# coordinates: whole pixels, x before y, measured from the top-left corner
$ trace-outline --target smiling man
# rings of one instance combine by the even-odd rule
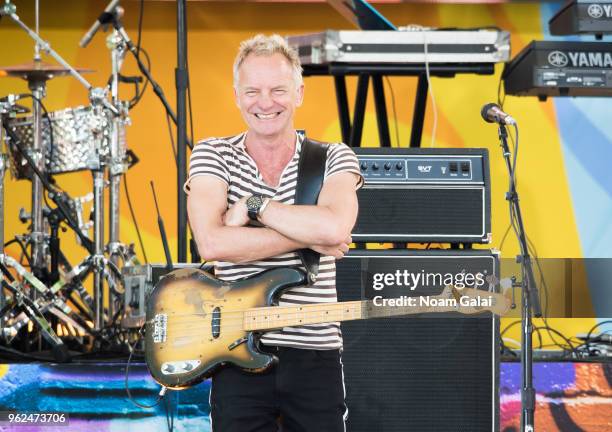
[[[189,219],[201,256],[208,261],[215,261],[215,275],[225,281],[234,281],[276,267],[303,267],[296,251],[307,247],[321,254],[318,277],[313,285],[289,289],[280,299],[279,306],[337,301],[335,281],[335,260],[343,257],[351,242],[350,234],[357,215],[356,189],[363,183],[355,153],[344,144],[333,144],[328,147],[323,186],[316,205],[294,205],[298,164],[304,138],[294,127],[294,112],[303,102],[304,86],[298,57],[281,36],[257,36],[242,43],[234,64],[234,87],[236,103],[247,126],[247,132],[224,138],[211,138],[198,143],[191,156],[190,174],[184,190],[188,193]],[[279,363],[266,373],[251,374],[229,366],[213,375],[211,393],[211,421],[214,432],[277,431],[280,424],[283,431],[343,431],[347,412],[344,402],[344,388],[340,351],[343,343],[338,322],[286,328],[264,334],[261,340],[266,349],[275,350]]]

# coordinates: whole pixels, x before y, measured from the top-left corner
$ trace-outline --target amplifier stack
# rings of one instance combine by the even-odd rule
[[[376,268],[401,268],[413,274],[424,273],[458,274],[478,271],[486,275],[489,282],[483,289],[498,291],[499,254],[496,250],[471,250],[471,244],[491,243],[491,203],[488,149],[470,148],[378,148],[354,147],[365,183],[358,193],[359,215],[351,237],[362,247],[367,243],[393,243],[394,248],[381,250],[358,248],[337,263],[337,285],[339,301],[366,299],[374,287],[370,281]],[[343,359],[349,416],[348,429],[354,432],[377,430],[389,432],[416,430],[423,432],[444,430],[499,431],[499,370],[499,319],[492,315],[474,319],[426,314],[417,318],[377,319],[342,323],[344,345]],[[435,243],[436,249],[406,249],[424,243]]]

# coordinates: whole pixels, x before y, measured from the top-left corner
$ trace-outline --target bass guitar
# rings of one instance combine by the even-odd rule
[[[147,303],[145,347],[146,362],[154,379],[163,386],[173,389],[181,389],[194,385],[213,374],[217,369],[230,363],[253,372],[264,371],[276,361],[274,355],[265,352],[259,344],[259,336],[265,331],[300,325],[438,312],[458,312],[462,314],[475,314],[488,312],[503,316],[509,309],[511,302],[502,294],[481,290],[446,286],[439,295],[423,297],[420,303],[433,304],[437,306],[409,305],[382,306],[374,300],[368,300],[283,306],[276,306],[282,293],[289,288],[306,285],[305,273],[293,268],[280,268],[266,271],[253,277],[229,283],[217,279],[207,272],[197,269],[182,269],[169,273],[156,286]]]

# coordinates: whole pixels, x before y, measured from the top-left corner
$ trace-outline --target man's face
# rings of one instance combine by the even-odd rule
[[[270,56],[263,56],[249,55],[243,62],[238,71],[238,85],[235,90],[236,102],[246,123],[249,127],[249,131],[263,137],[273,137],[293,130],[293,119],[295,108],[301,105],[303,98],[303,84],[297,86],[294,80],[291,64],[282,54],[277,53]]]

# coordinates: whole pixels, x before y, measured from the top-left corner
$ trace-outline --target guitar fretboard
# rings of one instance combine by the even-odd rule
[[[254,308],[245,312],[244,317],[244,328],[246,331],[265,330],[301,325],[353,320],[366,318],[362,314],[363,306],[361,301],[349,301],[351,302],[333,303],[311,304],[296,306],[281,306]]]
[[[435,307],[419,305],[409,306],[376,306],[372,300],[333,303],[311,304],[296,306],[283,306],[263,307],[251,309],[244,313],[244,327],[245,331],[265,330],[302,325],[375,318],[392,317],[435,312],[446,312],[477,313],[486,311],[486,309],[480,310],[476,308],[458,308],[452,305]],[[440,299],[440,296],[435,296],[430,299]]]

